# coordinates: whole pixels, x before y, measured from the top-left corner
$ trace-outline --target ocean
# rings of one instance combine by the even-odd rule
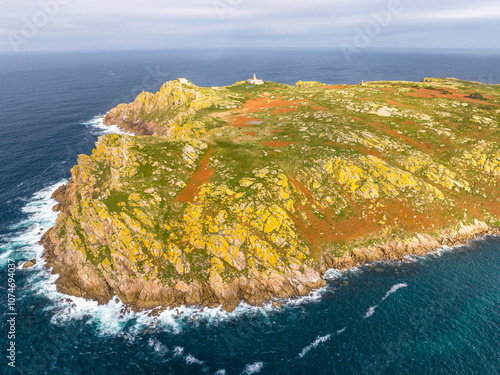
[[[50,193],[68,179],[79,154],[90,154],[98,136],[119,129],[103,126],[100,117],[120,102],[131,102],[140,91],[157,91],[164,81],[185,77],[200,86],[222,86],[249,78],[255,73],[261,79],[293,84],[299,80],[315,80],[332,84],[379,80],[419,80],[425,76],[448,77],[500,84],[500,51],[363,51],[348,62],[340,52],[324,50],[173,50],[169,51],[0,54],[0,293],[2,301],[0,311],[0,374],[408,374],[500,374],[500,238],[486,237],[453,249],[445,248],[424,257],[410,258],[404,263],[370,265],[342,272],[331,270],[327,273],[328,285],[304,298],[288,301],[279,311],[268,305],[258,308],[242,304],[232,314],[216,309],[182,308],[152,316],[146,312],[128,312],[118,299],[100,307],[94,302],[66,296],[56,291],[53,276],[43,265],[43,249],[38,243],[42,234],[56,222]],[[21,269],[22,261],[37,258],[37,265],[29,269]],[[15,369],[8,364],[14,343]]]

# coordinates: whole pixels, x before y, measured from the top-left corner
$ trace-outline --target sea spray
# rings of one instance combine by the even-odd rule
[[[104,116],[95,116],[90,120],[82,123],[82,125],[92,128],[90,130],[91,135],[97,135],[95,136],[114,133],[121,134],[125,134],[134,135],[134,133],[124,131],[116,125],[104,125],[103,120],[104,122]]]
[[[49,228],[54,225],[57,214],[51,208],[57,203],[51,197],[53,191],[59,186],[67,182],[67,179],[37,191],[22,209],[26,217],[9,228],[12,232],[4,237],[4,243],[0,247],[0,266],[4,268],[9,258],[19,261],[25,261],[33,258],[37,258],[37,264],[36,269],[42,269],[43,257],[42,259],[43,248],[38,244],[42,233]]]

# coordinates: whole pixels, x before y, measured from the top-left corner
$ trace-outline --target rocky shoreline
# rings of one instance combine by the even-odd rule
[[[128,307],[139,309],[150,309],[158,307],[178,307],[184,305],[196,305],[214,307],[221,305],[226,311],[232,311],[243,301],[251,305],[257,306],[276,298],[288,298],[307,295],[311,291],[327,285],[320,274],[311,267],[297,267],[286,277],[280,274],[270,273],[266,275],[254,272],[245,277],[241,276],[229,283],[216,276],[204,282],[195,280],[189,284],[181,280],[170,285],[163,285],[156,280],[135,282],[126,272],[115,275],[118,279],[107,278],[89,264],[83,252],[65,247],[62,239],[54,235],[54,228],[50,228],[43,236],[41,241],[45,249],[46,267],[51,267],[54,274],[59,274],[56,284],[58,290],[63,293],[95,300],[102,304],[108,303],[116,294]],[[52,197],[59,202],[53,210],[62,210],[61,216],[67,215],[74,199],[71,180],[67,185],[61,187],[55,191]]]
[[[340,257],[333,257],[325,254],[322,258],[321,266],[317,270],[324,273],[329,269],[337,269],[344,270],[374,262],[381,261],[403,261],[406,256],[422,256],[436,251],[444,246],[453,247],[464,245],[468,242],[488,235],[497,236],[500,234],[500,227],[496,226],[490,226],[481,221],[476,220],[473,224],[461,226],[459,229],[452,228],[445,230],[435,237],[425,234],[417,234],[414,238],[400,241],[392,240],[386,242],[380,245],[354,248],[351,255]]]
[[[120,106],[112,109],[104,116],[103,121],[103,125],[116,125],[122,130],[126,132],[132,133],[139,136],[142,135],[155,135],[156,126],[141,119],[130,119],[125,115],[120,115]]]
[[[210,307],[222,306],[226,311],[232,311],[242,301],[254,306],[259,306],[274,299],[285,299],[304,296],[326,285],[323,276],[328,269],[345,270],[378,261],[403,261],[406,256],[422,256],[435,251],[444,246],[454,247],[465,244],[469,241],[488,235],[500,235],[500,227],[492,227],[481,221],[476,220],[474,224],[464,225],[457,229],[444,230],[437,238],[426,234],[417,234],[414,238],[401,241],[392,240],[380,245],[353,248],[351,254],[340,257],[324,254],[314,267],[296,270],[287,278],[280,275],[270,275],[266,276],[256,273],[247,278],[242,276],[230,284],[224,283],[222,279],[201,283],[197,281],[191,284],[180,281],[171,287],[156,283],[140,285],[140,292],[137,286],[131,285],[128,289],[118,288],[118,282],[108,282],[98,271],[89,265],[83,253],[77,250],[69,251],[63,250],[61,240],[53,235],[53,229],[49,229],[43,236],[41,242],[44,246],[47,267],[52,267],[52,272],[59,275],[56,284],[59,291],[63,293],[95,300],[102,304],[107,304],[116,294],[128,307],[136,309],[148,309],[166,307],[178,307],[184,305],[196,305]],[[64,215],[70,214],[70,208],[75,201],[74,190],[74,183],[71,179],[67,185],[60,186],[51,197],[59,203],[52,208]],[[130,284],[130,280],[121,280]]]
[[[254,272],[247,277],[241,276],[229,283],[226,282],[218,275],[204,282],[196,280],[190,283],[180,280],[170,285],[164,285],[156,280],[136,282],[124,268],[110,278],[91,265],[83,252],[64,244],[64,239],[57,236],[54,231],[65,217],[71,214],[71,208],[76,201],[75,193],[76,179],[74,174],[69,182],[56,190],[52,196],[58,203],[53,207],[54,211],[60,211],[55,227],[48,230],[42,237],[41,241],[45,249],[46,266],[52,269],[52,273],[60,275],[55,284],[62,293],[95,300],[100,304],[107,304],[116,294],[123,303],[134,309],[150,309],[160,307],[178,307],[184,305],[197,305],[211,307],[223,306],[224,310],[231,311],[243,301],[255,306],[259,306],[275,298],[288,298],[307,295],[311,291],[327,285],[320,274],[313,267],[301,266],[291,270],[288,277],[275,273],[263,274]]]

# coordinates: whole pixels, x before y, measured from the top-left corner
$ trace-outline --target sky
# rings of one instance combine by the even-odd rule
[[[124,50],[190,48],[241,48],[252,47],[281,48],[300,47],[339,48],[350,51],[363,48],[459,48],[500,49],[500,1],[478,0],[210,0],[134,0],[0,0],[0,51],[99,50]]]

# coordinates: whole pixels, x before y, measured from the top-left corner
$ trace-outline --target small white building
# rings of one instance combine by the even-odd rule
[[[254,74],[253,77],[253,79],[248,79],[248,81],[249,83],[257,85],[265,83],[262,81],[264,80],[258,79],[256,78],[256,74]]]
[[[185,78],[178,78],[178,80],[181,84],[185,84],[190,85],[191,83]]]

